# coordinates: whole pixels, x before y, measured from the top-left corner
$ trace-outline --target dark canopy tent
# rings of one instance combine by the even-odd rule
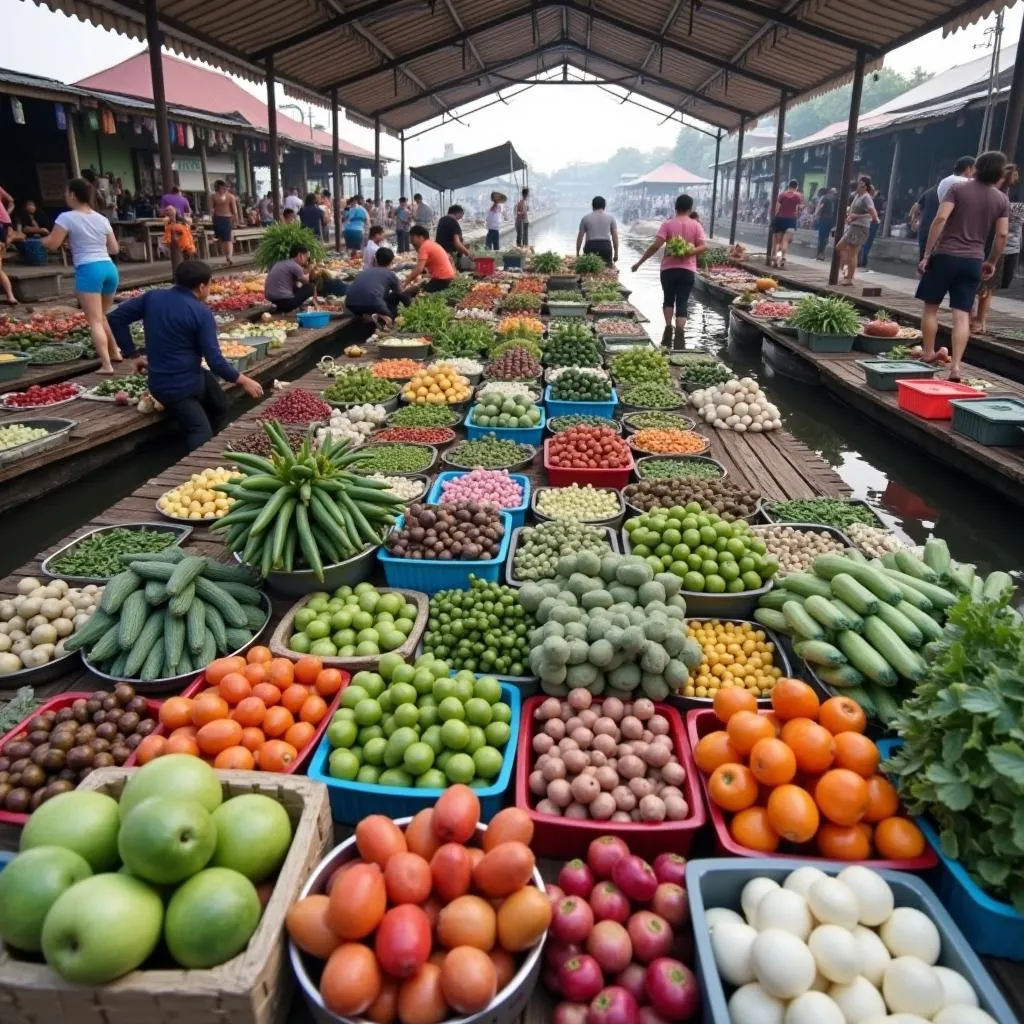
[[[473,154],[418,167],[410,167],[411,177],[438,191],[455,190],[512,172],[525,170],[526,164],[517,153],[511,143],[507,142],[499,146]]]

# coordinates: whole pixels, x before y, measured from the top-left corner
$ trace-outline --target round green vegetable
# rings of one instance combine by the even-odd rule
[[[612,550],[606,530],[570,520],[558,520],[524,528],[519,534],[513,564],[516,579],[523,581],[555,578],[558,561],[566,551],[594,551],[599,557]]]
[[[550,384],[550,395],[553,400],[567,401],[608,402],[612,397],[612,385],[609,381],[576,369],[569,369]]]
[[[535,450],[532,446],[498,438],[495,434],[490,433],[480,439],[464,441],[450,448],[444,455],[444,461],[453,467],[470,469],[474,468],[495,469],[510,468],[533,458]]]

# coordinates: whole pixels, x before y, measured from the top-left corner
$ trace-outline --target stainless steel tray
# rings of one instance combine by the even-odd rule
[[[84,390],[80,385],[74,384],[77,390],[75,395],[57,402],[51,403],[45,405],[32,407],[19,407],[8,404],[9,399],[12,395],[25,392],[8,392],[0,397],[0,407],[7,411],[12,411],[24,413],[31,413],[36,412],[41,413],[67,404],[78,399]]]
[[[79,424],[76,420],[40,417],[32,419],[25,419],[5,421],[3,425],[23,424],[27,426],[43,428],[49,431],[46,437],[38,438],[0,452],[0,465],[16,461],[58,444]]]

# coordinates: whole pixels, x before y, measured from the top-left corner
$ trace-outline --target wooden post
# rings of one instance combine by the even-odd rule
[[[774,238],[773,224],[780,186],[782,155],[784,140],[786,108],[787,98],[785,90],[781,90],[777,128],[777,134],[774,158],[771,198],[768,213],[768,229],[767,246],[765,262],[766,266],[771,266],[773,259],[772,251]]]
[[[722,133],[719,129],[716,134],[715,164],[713,175],[713,182],[709,228],[708,233],[709,238],[712,238],[714,234],[719,168],[720,149]]]
[[[76,133],[72,111],[69,106],[66,117],[66,133],[72,177],[81,177],[81,172],[80,161],[77,146]]]
[[[339,124],[339,114],[337,89],[332,89],[331,94],[332,118],[332,200],[335,237],[335,248],[341,252],[341,224],[342,220],[341,201],[342,180],[340,169]]]
[[[362,168],[358,167],[356,173],[356,184],[357,194],[362,195]]]
[[[406,195],[405,188],[405,176],[406,172],[405,161],[405,147],[404,128],[400,136],[400,181],[399,196]]]
[[[847,190],[853,170],[853,165],[866,59],[865,51],[857,50],[854,75],[852,82],[848,129],[845,145],[843,162],[836,205],[836,230],[837,243],[845,228],[848,195]],[[829,284],[834,285],[838,283],[839,265],[838,243],[833,253],[829,276]]]
[[[269,139],[269,157],[273,208],[275,220],[279,220],[281,216],[280,173],[275,86],[274,55],[270,53],[266,59],[266,75]]]
[[[166,99],[161,55],[162,35],[159,25],[158,13],[156,0],[146,0],[145,17],[155,116],[157,127],[158,144],[160,156],[162,193],[169,193],[174,186],[174,182]],[[173,234],[170,251],[172,272],[176,269],[182,258],[176,242],[176,238]]]
[[[1024,116],[1024,22],[1022,22],[1020,38],[1017,46],[1013,77],[1002,129],[1000,147],[1010,162],[1015,162],[1015,155],[1018,149],[1021,120]]]
[[[380,118],[376,116],[374,129],[375,133],[374,156],[374,202],[375,206],[379,207],[381,203],[381,187],[382,183],[380,169]]]
[[[731,216],[729,240],[730,245],[735,244],[738,215],[738,208],[742,175],[741,167],[744,133],[744,125],[741,119],[739,126],[733,188],[733,200]]]
[[[201,167],[201,171],[205,196],[205,201],[208,205],[211,191],[208,169],[207,155],[205,139],[199,141],[199,155]]]
[[[894,148],[891,166],[885,210],[881,230],[881,237],[887,237],[889,233],[898,174],[901,146],[901,140],[899,134],[894,135]]]

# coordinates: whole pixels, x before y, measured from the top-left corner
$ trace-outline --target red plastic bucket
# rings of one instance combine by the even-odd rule
[[[485,277],[494,274],[496,269],[496,259],[493,257],[477,257],[475,263],[474,274],[478,277]]]

